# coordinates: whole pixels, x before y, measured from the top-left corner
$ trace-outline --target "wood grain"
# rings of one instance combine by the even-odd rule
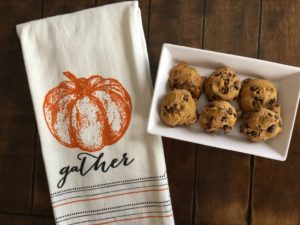
[[[33,224],[33,220],[34,218],[32,216],[22,215],[4,214],[0,214],[0,218],[1,224],[6,225],[29,225]]]
[[[90,8],[95,6],[95,0],[72,0],[74,1],[66,0],[42,0],[44,1],[43,10],[43,17],[47,17],[57,15],[69,13],[73,12],[87,8]]]
[[[1,225],[51,225],[55,224],[53,218],[47,217],[36,216],[11,214],[0,214],[0,217]]]
[[[300,112],[298,107],[298,112],[295,124],[287,161],[281,162],[256,157],[254,162],[253,183],[253,225],[258,225],[262,224],[267,225],[296,225],[300,224],[300,181],[298,176],[300,173],[299,160],[300,162]],[[291,0],[285,1],[282,0],[278,1],[265,0],[262,6],[262,15],[260,53],[261,58],[264,59],[288,64],[296,66],[300,66],[299,58],[300,56],[300,29],[299,25],[300,13],[300,2]]]
[[[163,138],[164,149],[167,169],[169,185],[174,215],[176,224],[192,224],[193,218],[194,185],[195,168],[196,152],[196,145],[189,143],[176,140],[172,139]]]
[[[166,42],[194,47],[200,47],[202,38],[203,9],[204,5],[204,1],[183,1],[185,0],[171,2],[160,0],[151,0],[151,7],[150,20],[149,49],[150,61],[153,81],[155,80],[155,76],[162,44]],[[165,155],[169,178],[171,195],[176,224],[192,224],[193,220],[194,188],[195,164],[196,145],[175,140],[163,138]]]
[[[0,117],[0,191],[0,212],[29,213],[31,205],[33,164],[33,155],[35,143],[35,133],[34,118],[26,76],[21,51],[20,43],[17,37],[15,25],[19,23],[38,18],[41,16],[41,5],[39,1],[31,0],[23,1],[1,1],[0,6],[0,24],[1,28],[0,43]]]
[[[50,200],[50,196],[49,191],[45,169],[43,160],[42,155],[39,139],[38,140],[35,161],[35,173],[34,192],[34,196],[32,210],[32,214],[35,215],[43,215],[53,217],[53,212]]]
[[[253,176],[251,181],[251,161],[249,156],[165,138],[163,140],[173,206],[176,224],[235,225],[251,224],[256,225],[300,225],[300,182],[298,178],[300,154],[300,112],[298,112],[288,158],[285,163],[261,158],[254,158]],[[120,0],[23,0],[0,1],[0,24],[1,28],[0,43],[0,177],[0,223],[4,225],[49,225],[55,224],[51,207],[46,177],[41,154],[40,145],[36,136],[35,121],[19,42],[15,30],[16,24],[48,16],[67,13],[104,4],[119,2]],[[171,1],[161,0],[139,0],[145,34],[147,39],[153,80],[154,82],[162,43],[166,42],[253,57],[259,56],[263,59],[299,66],[300,48],[300,1],[292,0],[175,0]]]
[[[197,185],[196,194],[196,224],[240,225],[247,224],[250,180],[251,169],[250,166],[250,156],[221,150],[210,147],[199,145],[198,150],[198,159],[196,185]],[[245,0],[239,1],[231,0],[227,1],[217,0],[206,1],[204,40],[204,48],[207,49],[247,56],[256,57],[259,22],[259,0]]]

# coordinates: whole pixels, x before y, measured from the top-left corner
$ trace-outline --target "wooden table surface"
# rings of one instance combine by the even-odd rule
[[[256,225],[300,225],[300,109],[295,124],[287,161],[281,162],[251,156],[170,139],[163,139],[176,224],[231,225],[251,224]],[[7,225],[35,224],[40,225],[54,224],[38,135],[19,41],[15,31],[15,25],[23,22],[97,6],[118,1],[101,0],[11,0],[0,2],[0,24],[1,28],[0,41],[0,224]],[[162,43],[166,42],[268,60],[296,66],[300,66],[300,0],[141,0],[140,5],[151,65],[153,81],[156,73]]]

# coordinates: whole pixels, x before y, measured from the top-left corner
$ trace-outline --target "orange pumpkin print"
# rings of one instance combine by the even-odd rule
[[[45,97],[43,108],[45,120],[50,131],[57,141],[66,146],[72,148],[79,147],[82,151],[91,152],[98,151],[105,146],[114,144],[124,135],[130,123],[132,106],[130,96],[120,82],[111,78],[106,79],[98,75],[94,75],[88,78],[78,78],[70,72],[62,73],[70,80],[61,82],[58,86],[50,90]]]

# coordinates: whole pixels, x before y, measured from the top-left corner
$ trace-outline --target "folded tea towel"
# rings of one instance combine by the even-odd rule
[[[161,138],[146,133],[147,116],[152,93],[148,59],[140,12],[137,0],[108,5],[59,16],[52,17],[17,25],[17,32],[20,37],[26,69],[40,137],[56,224],[174,224]]]

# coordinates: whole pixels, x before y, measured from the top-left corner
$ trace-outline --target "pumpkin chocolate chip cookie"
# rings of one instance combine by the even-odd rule
[[[241,87],[240,80],[236,74],[233,70],[227,67],[222,67],[211,74],[209,78],[207,80],[205,84],[205,92],[209,101],[218,100],[224,100],[231,101],[237,98],[239,94],[240,88]]]
[[[191,94],[189,91],[182,89],[175,89],[173,90],[168,92],[164,97],[161,102],[160,107],[160,117],[163,122],[168,125],[174,127],[178,125],[189,125],[195,123],[197,119],[197,116],[196,103]]]
[[[197,99],[200,97],[204,85],[205,77],[199,75],[196,69],[188,66],[188,65],[181,63],[175,66],[171,71],[169,77],[169,86],[170,90],[177,89],[185,89],[189,91],[191,93],[192,97]]]
[[[208,104],[208,105],[204,107],[202,114],[200,116],[200,126],[207,132],[214,132],[223,129],[225,133],[229,133],[235,124],[237,120],[237,113],[235,109],[229,102],[225,101],[213,101]]]
[[[240,132],[245,134],[248,135],[249,139],[254,142],[263,141],[276,137],[282,130],[282,121],[280,117],[277,113],[270,110],[266,108],[260,108],[260,110],[258,111],[254,111],[250,112],[245,115],[246,118],[244,124],[240,127]]]
[[[247,79],[243,81],[238,101],[241,108],[246,111],[256,111],[260,109],[261,107],[265,107],[279,114],[280,112],[280,107],[277,98],[277,91],[274,85],[271,81],[264,79]]]

